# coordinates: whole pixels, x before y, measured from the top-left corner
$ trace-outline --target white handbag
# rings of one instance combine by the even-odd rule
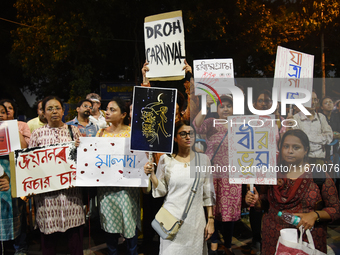
[[[200,178],[200,172],[196,172],[195,180],[192,187],[186,206],[182,215],[181,219],[178,219],[162,206],[156,215],[154,219],[151,224],[153,228],[159,235],[162,239],[167,240],[173,240],[178,232],[186,217],[190,208],[196,193],[198,186]],[[200,165],[200,157],[198,153],[195,153],[195,161],[196,165]],[[196,163],[198,159],[198,164]]]
[[[308,230],[304,231],[303,227],[300,227],[300,235],[298,239],[296,237],[298,236],[297,229],[289,228],[282,229],[280,232],[280,236],[277,243],[275,255],[325,255],[327,254],[315,249],[313,238],[309,229]],[[304,233],[305,232],[308,240],[308,243],[302,241],[302,237]],[[290,234],[292,236],[289,238],[285,238],[288,236],[289,237]]]

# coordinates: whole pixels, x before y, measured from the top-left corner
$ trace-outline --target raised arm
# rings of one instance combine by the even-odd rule
[[[203,123],[205,119],[206,115],[202,115],[202,111],[200,111],[195,118],[195,124],[198,129]],[[207,113],[212,103],[214,103],[213,99],[211,97],[207,97]]]

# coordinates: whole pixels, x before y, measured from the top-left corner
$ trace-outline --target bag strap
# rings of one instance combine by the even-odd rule
[[[196,171],[195,174],[195,179],[193,184],[192,187],[187,203],[181,218],[181,225],[185,219],[186,218],[193,201],[194,198],[197,191],[198,186],[200,179],[200,171]],[[195,166],[200,165],[200,156],[196,151],[195,154]],[[198,159],[198,163],[197,165],[197,161]]]
[[[104,128],[100,130],[99,137],[102,137],[103,134],[105,129]]]
[[[213,165],[213,160],[217,153],[221,145],[226,137],[228,133],[228,131],[227,131],[222,140],[218,146],[212,158],[211,157],[211,162]]]
[[[71,137],[72,142],[74,139],[73,132],[71,126],[72,125],[68,125],[68,129]]]
[[[306,234],[307,238],[309,245],[309,246],[311,249],[315,249],[315,247],[314,243],[313,238],[309,229],[308,228],[305,232],[305,230],[302,225],[299,228],[300,231],[299,242],[298,242],[301,246],[303,242],[303,240],[302,242],[304,231]]]

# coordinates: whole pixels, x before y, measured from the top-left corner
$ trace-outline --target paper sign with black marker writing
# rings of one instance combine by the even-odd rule
[[[146,60],[149,64],[150,71],[146,73],[148,78],[163,77],[168,77],[168,80],[176,80],[184,78],[184,72],[182,69],[184,65],[185,54],[184,29],[181,11],[177,11],[173,12],[167,13],[146,17],[145,19],[144,30],[145,48]]]

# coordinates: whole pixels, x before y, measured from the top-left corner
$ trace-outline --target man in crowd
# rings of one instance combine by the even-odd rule
[[[45,117],[44,116],[42,106],[42,100],[39,100],[37,106],[37,112],[38,116],[35,118],[27,122],[28,125],[31,133],[36,129],[37,129],[47,124],[47,121]]]
[[[101,102],[101,98],[98,94],[94,93],[91,93],[87,95],[86,98],[87,99],[91,101],[93,105],[92,108],[91,115],[89,118],[89,119],[92,123],[97,124],[99,128],[103,128],[107,127],[107,124],[105,120],[105,114],[104,112],[100,110]]]
[[[78,104],[76,110],[78,114],[79,115],[72,120],[66,123],[69,125],[73,125],[77,127],[80,131],[83,137],[95,137],[98,130],[99,130],[98,126],[90,121],[89,118],[91,113],[92,105],[93,105],[91,101],[87,99],[83,100],[81,100]]]
[[[325,146],[326,145],[332,142],[333,136],[332,129],[328,123],[325,115],[317,113],[315,110],[319,101],[316,94],[313,90],[312,95],[312,104],[311,108],[306,108],[312,115],[307,116],[301,112],[299,112],[292,117],[291,115],[288,115],[288,118],[294,118],[297,124],[293,129],[300,129],[304,131],[307,135],[309,139],[310,145],[309,159],[309,163],[314,164],[324,164],[326,155]]]

